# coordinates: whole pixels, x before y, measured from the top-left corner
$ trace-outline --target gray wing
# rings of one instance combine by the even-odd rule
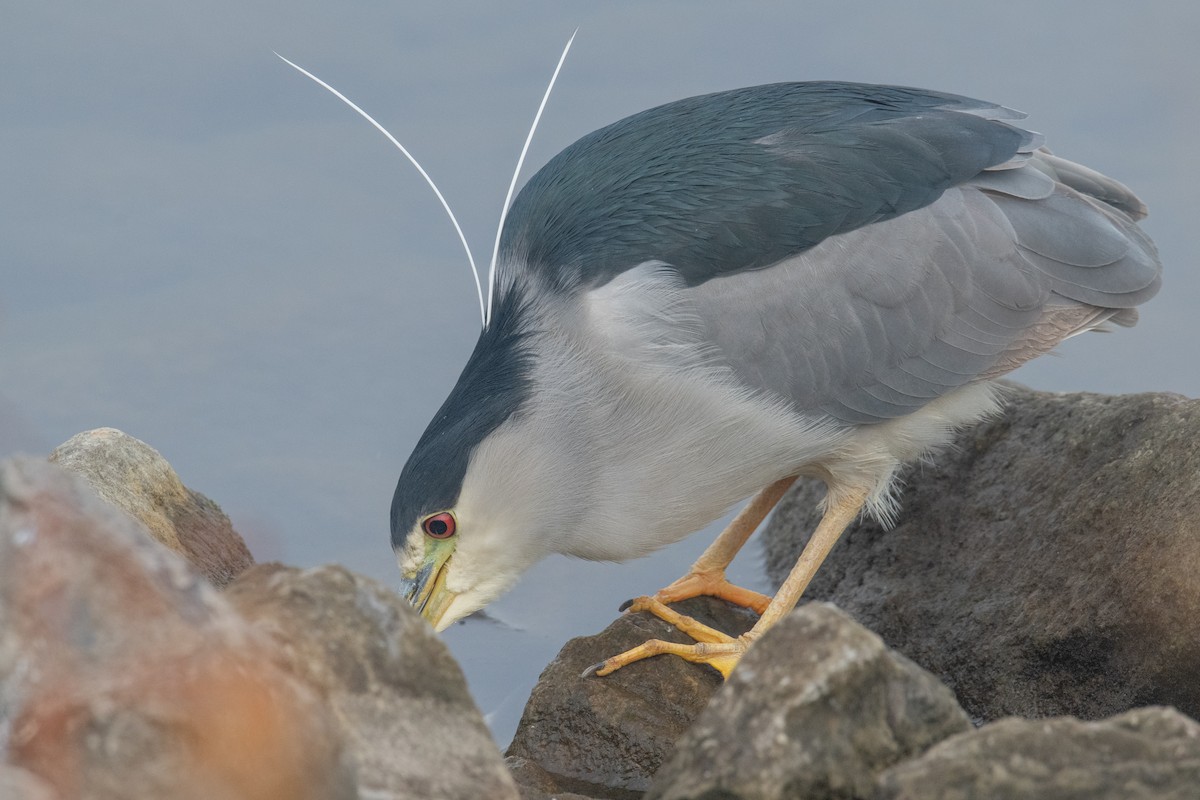
[[[499,267],[507,281],[521,272],[534,273],[542,284],[561,291],[596,288],[635,265],[654,260],[670,263],[691,286],[721,275],[766,267],[812,247],[829,236],[895,217],[934,202],[945,189],[971,179],[983,170],[1018,164],[1036,147],[1041,137],[1000,121],[1024,116],[996,105],[962,97],[909,88],[841,83],[788,83],[747,88],[681,100],[633,116],[585,136],[559,154],[533,176],[514,201],[502,235]]]
[[[1071,335],[1108,320],[1131,325],[1134,307],[1157,292],[1161,271],[1153,245],[1133,221],[1145,213],[1140,201],[1119,183],[1042,151],[1012,169],[984,172],[917,211],[827,238],[815,247],[764,270],[719,276],[689,290],[710,340],[743,382],[791,400],[801,410],[823,412],[851,424],[876,422],[906,414],[957,387],[1006,372]]]

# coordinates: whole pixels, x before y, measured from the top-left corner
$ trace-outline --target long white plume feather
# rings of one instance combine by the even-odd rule
[[[395,137],[373,118],[357,105],[332,86],[276,52],[280,59],[330,92],[363,117],[384,135],[408,159],[430,186],[448,215],[460,239],[473,273],[479,299],[482,322],[486,325],[490,308],[491,289],[489,285],[488,306],[485,305],[480,275],[465,236],[448,203],[430,176],[414,157]],[[489,284],[492,279],[489,273]],[[493,256],[493,271],[495,259]]]
[[[501,236],[517,182],[529,147],[549,97],[578,30],[577,28],[568,40],[541,101],[519,157],[502,209],[494,244],[488,275],[488,285],[487,306],[484,318],[484,328],[490,323],[495,287],[497,262]]]

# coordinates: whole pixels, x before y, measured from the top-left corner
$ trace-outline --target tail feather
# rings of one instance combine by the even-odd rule
[[[1144,203],[1125,185],[1092,169],[1056,156],[1043,147],[1030,160],[1029,164],[1058,182],[1123,212],[1135,221],[1146,218],[1148,211]]]

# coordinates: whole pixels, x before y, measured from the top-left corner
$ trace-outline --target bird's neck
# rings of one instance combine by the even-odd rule
[[[701,354],[674,353],[671,358],[645,358],[622,349],[592,346],[592,335],[571,343],[570,325],[542,326],[542,335],[560,338],[551,345],[532,348],[542,355],[534,368],[529,413],[556,428],[550,434],[574,449],[578,473],[570,477],[578,498],[575,517],[556,549],[568,554],[591,559],[623,560],[645,554],[683,538],[721,516],[729,506],[795,469],[797,459],[812,443],[812,426],[784,405],[744,389],[728,371],[706,363]],[[631,549],[630,528],[640,531]]]

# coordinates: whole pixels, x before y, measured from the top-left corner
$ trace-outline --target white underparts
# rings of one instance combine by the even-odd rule
[[[853,428],[836,450],[817,459],[801,472],[823,478],[829,487],[826,506],[838,500],[839,494],[856,487],[867,487],[870,492],[867,499],[866,512],[887,525],[894,522],[897,506],[893,490],[897,471],[905,463],[914,461],[951,442],[956,430],[998,412],[1000,405],[996,390],[990,383],[982,382],[967,385],[933,400],[913,413],[885,422]]]

